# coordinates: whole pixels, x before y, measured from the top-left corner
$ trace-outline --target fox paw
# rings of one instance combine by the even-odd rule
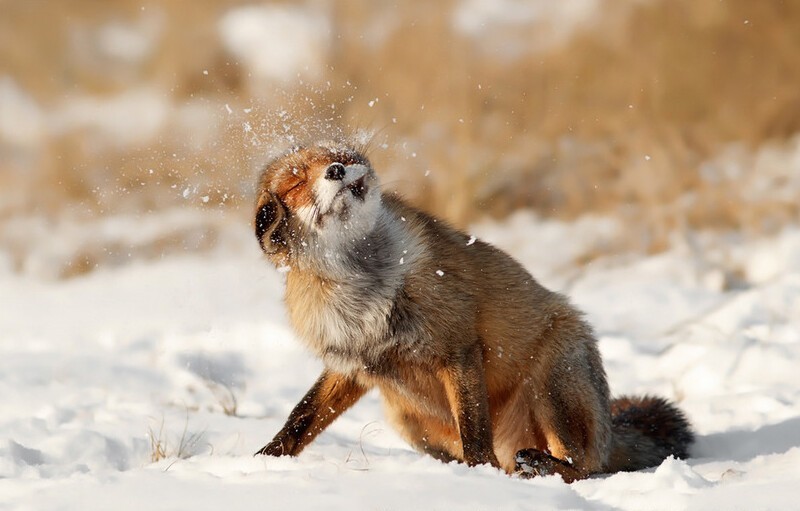
[[[282,441],[278,440],[273,440],[256,452],[254,456],[262,455],[269,456],[274,456],[276,457],[290,454],[286,445]]]
[[[535,449],[525,449],[517,452],[515,456],[515,468],[514,473],[522,478],[530,478],[551,475],[556,473],[553,467],[553,458],[545,453]]]
[[[515,474],[522,478],[527,479],[540,476],[546,476],[556,474],[560,475],[566,483],[570,483],[576,480],[587,477],[588,473],[578,469],[568,462],[554,457],[544,452],[534,449],[525,449],[517,452],[515,456]]]

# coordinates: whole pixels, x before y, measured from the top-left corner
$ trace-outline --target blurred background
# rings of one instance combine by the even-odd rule
[[[15,272],[57,279],[74,277],[110,265],[163,257],[170,252],[210,250],[228,241],[234,226],[250,223],[255,176],[263,162],[296,142],[342,134],[370,142],[370,157],[388,187],[461,227],[490,218],[502,220],[520,210],[566,221],[592,216],[611,218],[621,227],[585,257],[630,251],[659,252],[677,238],[708,231],[738,236],[774,234],[800,219],[800,3],[794,0],[469,0],[399,2],[378,0],[280,2],[217,0],[0,0],[0,264]]]

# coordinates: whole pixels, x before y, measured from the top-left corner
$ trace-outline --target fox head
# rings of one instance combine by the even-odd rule
[[[364,238],[374,226],[380,210],[380,193],[378,180],[372,166],[363,154],[349,145],[331,142],[324,142],[304,147],[297,147],[270,162],[260,176],[254,224],[256,237],[262,249],[274,263],[281,265],[291,263],[304,255],[332,253],[338,251],[348,244]]]

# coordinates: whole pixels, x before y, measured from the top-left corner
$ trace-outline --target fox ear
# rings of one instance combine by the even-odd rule
[[[257,210],[255,216],[255,234],[263,251],[269,254],[275,254],[281,245],[286,245],[286,214],[285,207],[277,197],[272,192],[266,192],[261,197],[258,202]]]

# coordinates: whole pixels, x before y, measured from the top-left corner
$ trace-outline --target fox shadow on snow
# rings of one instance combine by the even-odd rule
[[[795,417],[776,424],[763,426],[753,431],[743,430],[728,431],[699,437],[691,453],[693,458],[700,458],[721,459],[742,462],[750,460],[758,456],[783,453],[796,446],[800,446],[800,417]]]
[[[202,352],[187,352],[180,354],[177,358],[178,364],[204,381],[234,389],[242,389],[249,375],[243,356],[234,352],[227,352],[211,354]]]

